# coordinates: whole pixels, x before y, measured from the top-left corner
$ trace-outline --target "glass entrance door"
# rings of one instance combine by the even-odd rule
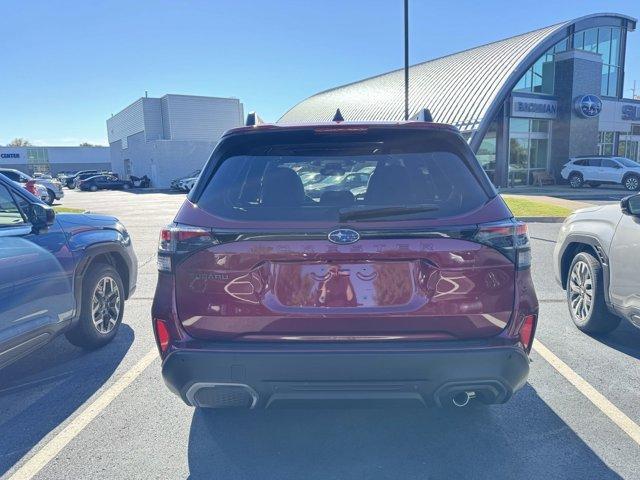
[[[521,186],[533,184],[533,173],[537,171],[548,171],[549,165],[549,151],[550,143],[549,138],[550,120],[511,118],[509,132],[509,186]]]

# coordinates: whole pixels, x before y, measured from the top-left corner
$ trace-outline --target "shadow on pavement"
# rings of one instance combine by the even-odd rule
[[[190,432],[188,456],[191,480],[210,478],[337,479],[355,478],[359,479],[478,478],[620,478],[539,398],[534,389],[528,385],[506,405],[453,410],[339,410],[195,411]]]
[[[623,319],[615,330],[607,335],[601,336],[593,336],[594,339],[612,348],[640,360],[640,329],[634,326],[627,320]]]
[[[110,344],[96,351],[87,352],[68,343],[63,336],[28,356],[0,371],[0,476],[8,470],[45,436],[64,421],[107,381],[129,349],[134,339],[134,331],[127,325],[121,324],[118,334]],[[100,450],[106,447],[99,445],[95,447]]]

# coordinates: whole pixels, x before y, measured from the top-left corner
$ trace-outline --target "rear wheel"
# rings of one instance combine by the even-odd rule
[[[119,274],[111,265],[99,263],[91,267],[83,280],[82,291],[80,317],[77,324],[67,332],[66,336],[70,343],[88,349],[98,348],[110,342],[116,334],[123,317],[124,307],[124,287]]]
[[[610,312],[605,302],[603,275],[601,264],[594,256],[587,252],[581,252],[575,256],[570,266],[567,281],[567,300],[570,314],[574,323],[581,331],[594,334],[602,334],[612,332],[618,325],[621,319]]]
[[[98,190],[97,186],[96,185],[92,185],[91,187],[90,185],[90,191],[94,192]]]
[[[582,174],[581,174],[577,172],[574,172],[570,174],[569,179],[569,184],[571,188],[580,188],[582,187],[584,182]]]
[[[635,175],[629,175],[624,179],[623,184],[626,189],[630,191],[636,191],[639,189],[640,185],[640,177],[639,177]]]

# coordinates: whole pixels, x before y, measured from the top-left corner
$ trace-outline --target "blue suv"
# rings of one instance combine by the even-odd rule
[[[67,213],[56,215],[53,209],[0,174],[0,368],[27,354],[63,333],[72,344],[88,349],[97,348],[111,341],[116,334],[123,317],[124,303],[134,292],[137,278],[137,261],[128,232],[116,218],[103,215]]]

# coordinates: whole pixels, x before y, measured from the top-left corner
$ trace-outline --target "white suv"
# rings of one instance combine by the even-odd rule
[[[573,158],[565,165],[561,171],[562,178],[569,181],[569,185],[573,188],[579,188],[586,184],[596,188],[602,184],[620,184],[630,191],[637,191],[640,187],[640,164],[624,157],[598,156],[590,156],[588,157],[577,157]]]
[[[554,252],[554,265],[556,279],[567,292],[567,301],[572,319],[580,330],[594,334],[605,334],[616,328],[621,318],[627,318],[631,323],[640,328],[640,257],[638,253],[640,246],[640,193],[621,200],[620,205],[606,205],[578,210],[568,217],[561,228]]]

